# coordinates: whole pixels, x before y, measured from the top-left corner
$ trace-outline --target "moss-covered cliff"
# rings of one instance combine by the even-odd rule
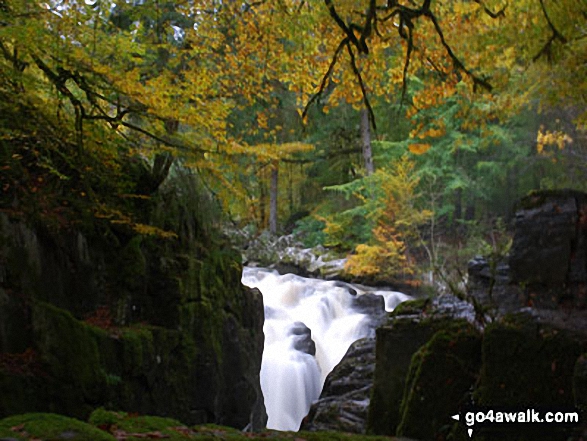
[[[260,365],[263,346],[263,307],[261,294],[241,285],[240,256],[215,235],[211,224],[204,225],[201,211],[208,209],[189,187],[194,185],[195,176],[189,174],[168,179],[166,184],[144,198],[136,198],[125,207],[136,219],[116,222],[97,211],[60,227],[44,222],[44,215],[28,216],[11,209],[0,213],[0,416],[33,411],[57,412],[85,419],[97,406],[108,406],[129,411],[176,417],[190,424],[212,422],[243,428],[253,420],[256,427],[263,426],[265,415],[259,380]],[[148,167],[134,165],[135,180],[148,171]]]

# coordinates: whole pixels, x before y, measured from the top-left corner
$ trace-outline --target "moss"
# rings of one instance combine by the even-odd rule
[[[397,434],[422,439],[443,439],[452,422],[450,416],[455,413],[464,402],[467,393],[474,383],[480,367],[481,351],[481,335],[473,326],[463,319],[449,324],[438,332],[414,354],[407,377],[402,402],[400,407],[401,421],[397,429]]]
[[[96,340],[92,328],[84,323],[77,320],[68,312],[49,304],[41,302],[35,302],[33,309],[33,324],[36,340],[41,357],[47,363],[50,378],[49,385],[55,389],[51,391],[57,398],[65,412],[76,417],[85,418],[90,409],[85,403],[90,402],[99,402],[103,395],[106,385],[106,379],[100,363],[100,357]]]
[[[430,298],[418,298],[420,299],[409,300],[401,303],[395,308],[391,314],[393,316],[408,315],[419,314],[426,309],[429,304],[431,300]]]
[[[367,433],[381,435],[394,435],[401,420],[400,406],[403,398],[405,382],[412,361],[412,357],[438,330],[452,327],[454,320],[447,318],[431,318],[423,320],[417,320],[412,317],[397,316],[389,326],[378,328],[376,332],[376,360],[373,386],[367,422]],[[423,300],[419,302],[415,305],[422,305]]]
[[[195,426],[190,428],[175,419],[149,416],[139,416],[121,412],[110,411],[100,408],[91,413],[88,423],[59,415],[42,413],[13,416],[0,421],[0,437],[22,441],[33,439],[41,441],[56,441],[66,439],[76,441],[113,441],[122,437],[127,440],[132,441],[155,438],[162,438],[172,441],[196,440],[201,441],[247,441],[253,439],[269,439],[293,441],[299,440],[314,441],[393,441],[393,438],[351,434],[339,432],[322,431],[318,432],[285,432],[268,430],[258,433],[245,433],[233,428],[211,424]],[[116,437],[109,433],[116,433]]]
[[[254,439],[268,439],[298,441],[302,440],[309,441],[393,441],[395,438],[377,436],[353,434],[341,432],[329,431],[320,431],[312,432],[306,431],[292,432],[288,432],[268,430],[258,433],[244,433],[226,427],[208,424],[210,425],[197,426],[193,428],[197,435],[195,439],[225,440],[230,441],[242,441]]]
[[[142,328],[124,328],[121,333],[120,338],[122,345],[122,363],[126,369],[126,373],[132,375],[138,375],[148,363],[149,359],[153,357],[154,352],[153,343],[153,336],[150,330]]]
[[[105,430],[119,433],[126,432],[128,440],[144,439],[146,434],[153,434],[157,433],[157,436],[164,435],[165,439],[168,439],[172,441],[190,439],[187,435],[191,430],[176,419],[154,416],[138,416],[129,414],[125,412],[119,412],[109,411],[99,408],[90,415],[89,422],[92,424]],[[136,433],[139,436],[131,436]]]
[[[10,417],[0,420],[0,436],[7,439],[26,440],[33,439],[41,441],[67,440],[80,441],[116,441],[113,436],[102,431],[91,425],[75,419],[55,414],[43,413],[38,413],[34,414],[27,414]]]

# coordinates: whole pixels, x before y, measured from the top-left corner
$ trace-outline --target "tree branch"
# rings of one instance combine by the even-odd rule
[[[483,1],[479,0],[473,0],[473,1],[481,6],[486,14],[491,17],[491,18],[496,19],[499,17],[505,17],[505,11],[508,7],[508,3],[506,2],[505,6],[501,9],[496,12],[491,11],[484,3]]]
[[[477,76],[464,66],[464,65],[460,60],[454,53],[451,48],[448,44],[445,39],[444,34],[437,20],[435,15],[430,11],[424,13],[432,22],[444,48],[458,70],[460,70],[466,74],[473,82],[474,90],[479,86],[491,93],[492,88],[491,84],[485,79]]]
[[[358,48],[360,52],[368,53],[368,49],[366,45],[361,43],[356,37],[351,27],[347,26],[337,12],[332,0],[324,0],[327,7],[331,16],[340,29],[345,33],[346,37],[354,46]]]
[[[359,82],[362,93],[364,104],[368,111],[369,119],[374,130],[376,131],[376,125],[374,113],[367,95],[367,91],[360,72],[356,64],[356,59],[351,46],[349,42],[347,42],[346,46],[350,57],[351,65],[353,71]]]
[[[303,111],[302,116],[303,120],[307,115],[308,110],[313,103],[315,101],[321,96],[325,89],[327,82],[331,76],[335,65],[336,65],[338,57],[340,53],[348,43],[348,38],[344,38],[339,44],[335,52],[327,71],[323,77],[319,88],[318,92],[314,94],[306,105]]]
[[[545,55],[550,62],[552,57],[551,50],[552,44],[557,40],[563,44],[567,44],[567,39],[557,30],[549,16],[544,3],[544,0],[540,0],[541,8],[544,16],[548,24],[551,31],[551,35],[545,44],[537,54],[533,58],[534,62],[538,60],[541,56]]]

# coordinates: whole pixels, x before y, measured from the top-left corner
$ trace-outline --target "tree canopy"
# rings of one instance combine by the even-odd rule
[[[266,226],[269,219],[313,210],[324,201],[322,186],[337,186],[365,177],[357,155],[358,111],[365,108],[374,129],[374,169],[384,168],[371,182],[387,182],[395,167],[412,170],[419,188],[441,185],[448,190],[426,194],[441,205],[424,207],[418,212],[460,216],[462,200],[499,201],[508,187],[512,198],[535,185],[562,185],[565,167],[583,172],[585,162],[584,131],[587,127],[586,85],[587,3],[583,0],[453,0],[265,0],[249,1],[197,0],[0,0],[0,87],[4,170],[13,177],[2,180],[8,200],[14,201],[13,189],[21,181],[14,170],[23,170],[23,148],[61,191],[70,184],[79,194],[92,195],[105,169],[120,175],[129,174],[122,163],[129,158],[141,158],[150,164],[151,181],[140,197],[145,197],[167,177],[174,162],[195,170],[232,217]],[[393,192],[388,185],[379,186],[371,195],[388,199]],[[129,198],[130,188],[113,188],[111,193]],[[534,178],[522,178],[529,164],[536,164]],[[399,230],[376,222],[379,233]],[[388,208],[402,204],[381,201],[375,206]],[[357,193],[349,206],[361,203]],[[271,199],[270,217],[264,214]],[[290,203],[276,205],[277,197]],[[367,181],[352,184],[361,189]],[[33,188],[45,188],[39,181]]]

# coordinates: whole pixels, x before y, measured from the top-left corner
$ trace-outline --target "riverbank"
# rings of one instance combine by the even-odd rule
[[[135,441],[147,439],[164,439],[170,441],[198,440],[203,441],[247,441],[253,439],[302,441],[391,441],[390,437],[357,435],[338,432],[282,432],[267,430],[256,433],[245,433],[233,428],[210,424],[205,425],[187,426],[176,419],[152,416],[143,416],[121,412],[116,412],[99,409],[92,413],[87,422],[56,414],[34,413],[13,416],[0,420],[0,439],[14,441],[34,440],[39,441],[52,441],[58,439],[64,439],[74,441]]]

